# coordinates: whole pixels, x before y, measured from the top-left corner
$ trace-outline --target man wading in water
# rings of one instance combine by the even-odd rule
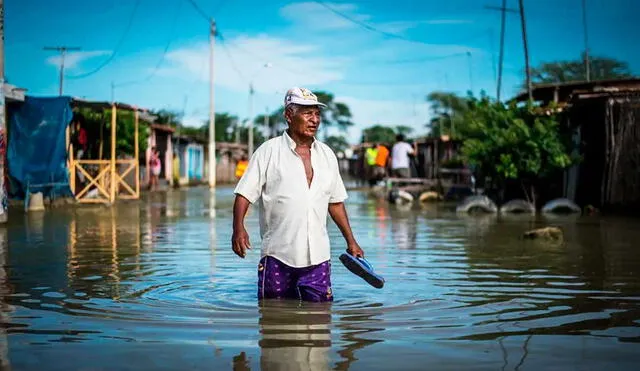
[[[326,219],[327,211],[341,231],[347,243],[347,252],[354,256],[363,257],[364,253],[354,238],[343,201],[348,197],[340,174],[336,156],[328,146],[315,139],[321,120],[320,107],[327,107],[318,101],[316,96],[307,89],[295,87],[285,94],[285,117],[289,128],[280,136],[267,141],[258,148],[250,159],[249,165],[234,191],[236,195],[234,206],[232,245],[234,253],[243,258],[250,247],[249,236],[244,226],[244,219],[250,204],[259,203],[262,246],[261,259],[258,266],[258,299],[283,298],[320,302],[333,300],[330,277],[330,246],[327,231]]]

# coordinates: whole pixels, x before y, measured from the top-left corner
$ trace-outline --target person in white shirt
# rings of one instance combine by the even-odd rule
[[[404,141],[404,135],[398,134],[396,137],[396,143],[392,146],[391,161],[392,174],[397,177],[402,178],[411,178],[410,165],[410,160],[409,155],[414,155],[414,150],[411,145]]]
[[[364,253],[353,236],[344,204],[347,194],[339,170],[337,158],[329,147],[315,138],[321,122],[320,108],[327,107],[318,101],[316,95],[307,89],[295,87],[286,92],[284,116],[289,127],[283,134],[262,144],[251,157],[248,167],[234,190],[236,195],[233,213],[232,249],[237,255],[244,258],[250,246],[249,236],[244,225],[244,219],[250,205],[258,202],[262,244],[261,259],[258,266],[258,299],[286,298],[320,302],[333,300],[330,277],[330,247],[326,221],[328,212],[346,240],[348,254],[363,257]]]

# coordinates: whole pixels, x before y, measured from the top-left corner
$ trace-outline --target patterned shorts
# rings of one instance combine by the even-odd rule
[[[301,268],[296,268],[288,266],[272,256],[265,256],[260,261],[258,267],[258,299],[297,299],[305,301],[322,302],[334,301],[331,287],[330,274],[331,265],[329,261],[324,262],[317,265]]]

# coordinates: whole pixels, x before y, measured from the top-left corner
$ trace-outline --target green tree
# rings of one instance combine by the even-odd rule
[[[225,112],[221,113],[215,113],[215,140],[218,142],[231,142],[235,141],[235,130],[238,123],[237,117],[228,113]],[[208,141],[209,125],[209,121],[206,119],[200,127],[185,126],[179,123],[176,127],[176,131],[182,134],[193,136],[203,140]]]
[[[330,137],[326,138],[325,142],[335,153],[342,152],[349,148],[349,144],[344,136],[328,136]]]
[[[269,114],[266,121],[267,125],[265,128],[265,116],[267,116],[263,114],[257,116],[254,121],[254,125],[261,127],[263,132],[265,133],[266,137],[271,138],[276,136],[280,134],[287,126],[284,116],[284,108],[282,107],[277,110]]]
[[[150,112],[156,117],[155,122],[158,124],[173,126],[174,127],[181,124],[183,118],[183,114],[179,112],[165,109]]]
[[[396,133],[392,127],[380,125],[374,125],[374,126],[364,129],[362,133],[362,142],[377,143],[394,143],[395,139]]]
[[[84,124],[89,140],[90,158],[101,158],[105,159],[110,157],[111,139],[111,109],[104,109],[80,108],[75,110],[84,117]],[[135,152],[135,124],[134,112],[119,108],[116,115],[116,155],[126,155],[133,156]],[[139,149],[140,153],[144,153],[147,148],[148,133],[145,129],[146,122],[139,121]]]
[[[549,62],[544,62],[539,66],[531,69],[531,77],[533,83],[560,83],[576,81],[586,81],[586,66],[584,62],[584,54],[581,60],[568,60]],[[628,63],[611,58],[596,56],[590,58],[590,76],[591,80],[601,80],[633,77],[633,74],[629,68]],[[522,84],[526,87],[525,83]]]
[[[397,134],[401,134],[405,136],[406,137],[410,135],[413,131],[413,128],[408,126],[403,125],[399,125],[395,127],[395,130]]]
[[[503,186],[505,181],[510,179],[519,180],[527,199],[535,204],[536,198],[535,187],[539,180],[544,178],[556,171],[570,166],[574,160],[569,153],[569,147],[559,132],[559,122],[555,114],[545,114],[553,111],[553,107],[542,110],[538,107],[528,106],[522,107],[506,106],[499,102],[492,101],[485,96],[478,100],[474,99],[470,100],[471,106],[465,117],[468,130],[462,148],[463,157],[467,163],[478,168],[484,175],[488,176],[500,186]]]
[[[326,129],[330,126],[336,126],[340,131],[345,132],[349,127],[353,125],[351,112],[349,108],[345,103],[337,102],[334,99],[334,95],[330,93],[322,91],[313,92],[317,95],[318,101],[327,105],[326,109],[321,110],[322,120],[325,131],[325,138],[327,135]]]
[[[454,93],[448,92],[435,91],[428,94],[426,98],[427,102],[430,103],[433,117],[427,125],[430,129],[430,135],[436,137],[443,135],[449,135],[452,137],[460,137],[462,132],[464,132],[465,122],[465,113],[467,112],[469,103],[468,98],[459,96]]]

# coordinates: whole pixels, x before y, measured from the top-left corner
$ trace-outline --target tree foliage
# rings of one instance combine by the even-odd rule
[[[265,114],[259,115],[255,118],[254,123],[258,127],[262,128],[262,132],[269,138],[277,136],[288,127],[287,126],[284,116],[284,108],[282,105],[280,108],[274,111],[267,116],[265,122]],[[265,127],[265,123],[267,124]]]
[[[581,60],[566,60],[562,61],[546,62],[537,67],[531,69],[531,77],[533,83],[560,83],[576,81],[586,81],[586,66],[584,62],[585,59],[584,54]],[[595,56],[590,58],[590,76],[591,80],[600,80],[622,78],[627,78],[632,76],[628,63],[611,58]]]
[[[105,109],[79,108],[75,110],[84,117],[84,127],[87,133],[89,152],[87,158],[106,158],[110,157],[111,141],[111,109]],[[135,152],[135,124],[134,112],[122,109],[118,109],[116,116],[116,156],[124,155],[133,156]],[[141,154],[146,150],[149,133],[145,128],[146,123],[139,121],[139,150]]]
[[[545,177],[560,169],[570,166],[574,160],[570,155],[570,149],[560,133],[558,119],[552,109],[541,110],[531,106],[517,107],[515,105],[507,106],[501,103],[492,101],[485,96],[478,99],[470,99],[470,106],[465,117],[467,124],[466,138],[463,144],[462,153],[467,163],[500,184],[510,179],[520,180],[527,197],[535,203],[535,185],[537,180]],[[525,189],[525,184],[529,184],[529,189]]]
[[[344,136],[330,136],[325,139],[325,143],[336,153],[343,152],[347,149],[349,148],[349,144]]]
[[[435,91],[427,95],[426,100],[430,103],[433,117],[427,125],[430,129],[430,136],[434,137],[438,137],[442,135],[448,135],[452,137],[461,137],[460,133],[464,131],[465,121],[465,114],[468,109],[468,98],[462,97],[450,92]]]
[[[367,128],[362,131],[362,142],[377,143],[386,143],[390,144],[395,142],[396,133],[392,127],[380,125],[374,125],[374,126]]]
[[[340,131],[345,132],[349,127],[353,125],[351,112],[348,106],[344,103],[334,101],[334,95],[330,93],[322,91],[318,91],[313,93],[317,95],[318,101],[327,105],[326,109],[321,110],[322,122],[325,127],[325,138],[326,136],[326,129],[331,126],[337,127]]]

